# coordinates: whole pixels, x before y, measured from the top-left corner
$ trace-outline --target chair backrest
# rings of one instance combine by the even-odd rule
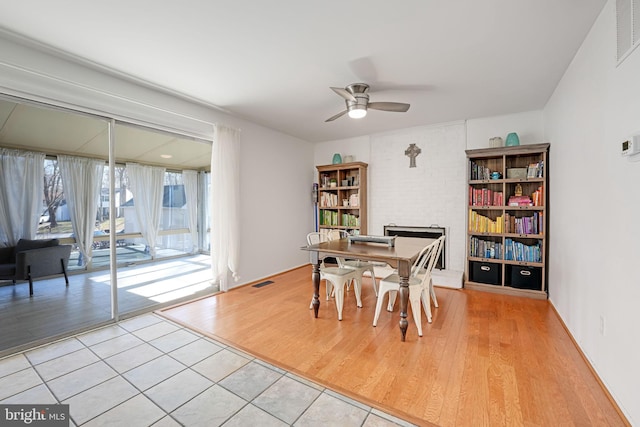
[[[422,249],[412,267],[411,276],[414,277],[424,273],[433,259],[437,251],[438,247],[440,243],[439,239],[426,246]]]
[[[331,229],[327,231],[327,236],[328,240],[337,240],[348,237],[349,233],[345,230],[335,229]],[[345,266],[345,258],[339,257],[334,257],[337,262],[339,267],[344,268]]]
[[[342,238],[346,238],[349,234],[346,230],[332,229],[323,229],[316,232],[311,232],[307,234],[307,243],[310,245],[332,240],[337,240]]]
[[[332,230],[328,230],[327,234],[328,240],[337,240],[348,237],[349,233],[345,230],[335,229],[330,229]]]
[[[443,235],[426,247],[427,251],[425,251],[423,261],[422,259],[421,265],[412,270],[412,275],[415,277],[420,277],[422,282],[422,286],[426,286],[431,279],[432,271],[436,264],[444,245],[445,236]]]
[[[311,232],[307,234],[307,241],[308,245],[311,245],[323,242],[328,241],[328,239],[326,233],[320,232]]]
[[[441,235],[437,240],[439,243],[438,248],[433,259],[433,263],[434,265],[429,268],[429,270],[433,270],[433,269],[437,263],[438,258],[439,260],[440,255],[443,250],[445,243],[445,235]]]

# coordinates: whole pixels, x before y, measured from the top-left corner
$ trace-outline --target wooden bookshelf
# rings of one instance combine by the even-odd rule
[[[465,287],[474,289],[547,299],[548,191],[548,155],[550,143],[506,147],[466,150],[468,167],[467,250],[465,272]]]
[[[318,195],[317,216],[320,229],[342,229],[352,234],[367,234],[367,163],[359,162],[316,166],[318,173]]]

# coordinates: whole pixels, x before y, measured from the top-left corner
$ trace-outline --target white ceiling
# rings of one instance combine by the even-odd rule
[[[92,116],[39,106],[34,104],[14,102],[0,98],[0,146],[11,148],[20,148],[52,154],[64,154],[105,159],[109,159],[109,143],[108,122]],[[206,142],[145,128],[125,124],[117,123],[115,127],[115,156],[117,162],[134,162],[163,166],[173,169],[206,169],[210,166],[211,144]]]
[[[184,0],[180,1],[116,0],[100,3],[83,0],[24,0],[0,4],[0,25],[6,29],[114,69],[218,107],[260,124],[312,142],[340,139],[407,127],[542,109],[607,0],[324,0],[311,2],[300,0]],[[345,109],[345,103],[328,88],[361,81],[371,84],[371,101],[391,101],[411,103],[408,113],[370,111],[366,118],[357,121],[346,116],[327,124],[323,120]]]

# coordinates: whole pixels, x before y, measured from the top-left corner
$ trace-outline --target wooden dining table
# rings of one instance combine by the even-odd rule
[[[320,306],[319,294],[320,280],[320,265],[323,256],[335,256],[350,259],[355,259],[384,262],[397,269],[400,280],[400,319],[399,323],[402,341],[405,341],[408,324],[407,317],[407,312],[409,292],[409,280],[412,264],[417,258],[421,250],[435,240],[430,238],[396,237],[393,247],[383,243],[359,242],[350,242],[348,238],[327,241],[302,247],[301,249],[309,251],[310,255],[310,261],[312,265],[313,299],[312,303],[315,315],[317,319]]]

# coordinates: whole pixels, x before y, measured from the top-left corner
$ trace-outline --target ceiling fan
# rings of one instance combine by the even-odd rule
[[[348,113],[349,117],[354,118],[361,118],[367,115],[367,109],[372,109],[384,111],[397,112],[407,112],[411,104],[392,102],[369,102],[369,85],[364,83],[354,83],[342,88],[331,87],[331,89],[345,100],[347,109],[325,120],[325,122],[332,121]]]

